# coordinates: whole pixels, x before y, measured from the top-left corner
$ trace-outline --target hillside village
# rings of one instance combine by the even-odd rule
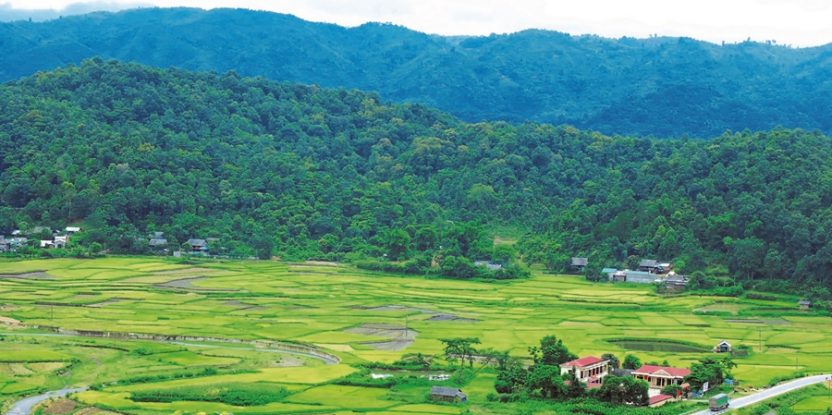
[[[673,264],[666,261],[660,261],[653,259],[641,259],[636,270],[622,269],[607,267],[601,269],[598,278],[603,281],[635,283],[640,284],[653,284],[661,286],[664,292],[673,293],[684,291],[688,283],[688,278],[684,275],[676,273],[673,269]],[[590,263],[587,257],[572,257],[568,269],[576,273],[584,273]]]
[[[13,253],[25,247],[32,247],[44,249],[50,249],[54,248],[61,249],[66,248],[72,236],[81,231],[81,227],[69,226],[62,229],[53,229],[42,226],[36,226],[27,231],[19,230],[13,230],[10,236],[0,235],[0,253],[9,252]]]

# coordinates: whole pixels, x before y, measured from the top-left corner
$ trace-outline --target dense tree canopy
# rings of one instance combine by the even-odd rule
[[[832,202],[832,145],[828,136],[797,130],[727,134],[709,141],[621,138],[542,124],[467,123],[420,105],[386,105],[374,94],[277,83],[263,79],[201,73],[93,60],[2,85],[0,96],[0,233],[40,225],[60,226],[81,221],[88,230],[74,241],[84,244],[98,243],[115,252],[143,252],[150,231],[163,231],[176,246],[193,237],[217,237],[214,248],[226,254],[328,259],[370,258],[418,262],[416,268],[434,263],[466,273],[472,260],[492,260],[510,268],[513,248],[493,248],[488,235],[507,226],[527,232],[516,247],[526,262],[541,262],[557,270],[569,256],[589,256],[592,266],[625,265],[646,256],[674,261],[680,271],[690,272],[721,264],[742,280],[809,281],[820,287],[832,285]]]
[[[367,24],[352,28],[303,21],[292,16],[246,10],[155,9],[148,8],[117,13],[96,13],[39,23],[26,22],[0,23],[0,80],[13,79],[98,56],[161,66],[265,76],[269,79],[377,91],[387,100],[419,102],[437,107],[470,121],[495,120],[565,123],[608,133],[682,137],[712,137],[726,130],[766,130],[777,126],[832,131],[830,80],[830,46],[796,49],[769,43],[744,42],[740,44],[718,45],[686,38],[608,39],[536,30],[483,37],[440,37],[385,24]],[[439,167],[443,139],[424,136],[420,142],[426,154],[414,155],[414,161],[425,156],[425,169]],[[472,205],[490,198],[487,186],[469,189]]]

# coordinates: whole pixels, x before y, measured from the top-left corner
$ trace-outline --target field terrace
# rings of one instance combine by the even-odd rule
[[[238,369],[239,373],[111,387],[79,394],[80,401],[130,413],[153,413],[158,411],[260,413],[325,413],[354,411],[390,414],[457,414],[461,408],[426,404],[420,391],[403,397],[383,389],[335,385],[329,382],[357,370],[354,365],[364,362],[394,362],[406,353],[441,354],[440,337],[480,337],[483,346],[508,351],[521,358],[542,337],[554,333],[577,355],[636,354],[643,361],[669,362],[672,366],[687,367],[721,340],[753,348],[749,356],[737,359],[736,377],[745,386],[762,386],[774,378],[800,372],[832,371],[832,317],[797,310],[795,298],[783,296],[774,301],[688,295],[665,297],[655,294],[651,287],[623,284],[591,283],[577,277],[548,275],[537,272],[528,280],[505,282],[477,282],[371,273],[343,265],[316,263],[291,264],[267,261],[199,261],[191,264],[158,258],[109,258],[93,260],[64,260],[0,261],[0,331],[7,339],[0,346],[0,401],[36,390],[38,386],[71,383],[113,382],[135,374],[163,374],[178,370],[211,367]],[[281,402],[247,408],[204,402],[142,403],[129,400],[131,391],[186,385],[214,385],[224,382],[271,382],[286,388],[291,395]],[[58,327],[62,329],[168,336],[212,337],[203,341],[157,342],[65,336],[32,326]],[[275,350],[268,357],[249,342],[256,340],[300,343],[337,357],[341,362],[334,365],[311,356]],[[484,370],[464,389],[474,406],[493,390],[494,371]],[[73,364],[71,373],[55,381],[51,374]],[[154,349],[149,355],[135,351],[141,349]]]

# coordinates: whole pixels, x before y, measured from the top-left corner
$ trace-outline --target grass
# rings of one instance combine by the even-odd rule
[[[52,279],[0,279],[0,316],[13,318],[27,325],[57,326],[66,329],[192,337],[187,341],[165,342],[57,336],[33,329],[0,328],[0,402],[41,389],[58,389],[66,384],[104,385],[78,396],[83,403],[130,414],[220,412],[247,413],[312,413],[439,414],[460,413],[461,407],[432,404],[424,400],[430,386],[410,385],[389,389],[333,385],[333,381],[357,370],[355,365],[372,361],[393,362],[406,353],[440,354],[442,345],[439,339],[451,336],[480,337],[482,345],[522,356],[543,336],[555,333],[578,355],[635,354],[643,361],[665,361],[685,367],[698,358],[710,355],[709,349],[723,339],[752,349],[734,372],[742,386],[765,386],[770,380],[800,372],[832,372],[832,317],[792,310],[773,313],[773,309],[795,308],[790,299],[729,299],[696,295],[661,297],[645,286],[590,283],[579,277],[555,276],[535,272],[532,278],[523,281],[479,282],[400,276],[358,270],[347,266],[251,261],[197,261],[196,265],[158,258],[111,257],[93,260],[66,259],[0,262],[1,273],[46,272]],[[278,401],[245,406],[191,399],[172,402],[135,402],[130,394],[181,388],[207,388],[224,385],[278,385],[289,393]],[[477,414],[515,413],[523,408],[486,402],[486,396],[493,391],[494,372],[486,368],[463,388],[470,397],[468,409]],[[253,340],[276,340],[320,345],[320,349],[340,357],[342,364],[329,365],[312,358],[255,347]],[[397,340],[404,326],[416,331],[414,342],[402,350],[382,350],[370,343]],[[393,328],[383,332],[363,332],[354,328],[380,326]],[[465,320],[430,320],[437,314],[457,316]],[[199,341],[201,335],[238,343]],[[115,385],[126,378],[141,381]]]
[[[782,415],[802,414],[809,415],[827,415],[832,408],[832,392],[828,385],[818,384],[791,392],[777,397],[766,402],[736,411],[740,415],[761,415],[771,413]]]

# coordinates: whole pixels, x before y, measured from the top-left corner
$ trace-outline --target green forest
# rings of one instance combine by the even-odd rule
[[[574,36],[553,31],[531,30],[499,35],[442,37],[389,24],[369,23],[352,28],[306,21],[291,15],[238,9],[143,8],[115,13],[94,13],[42,22],[23,21],[0,23],[0,81],[12,80],[94,57],[138,62],[146,65],[223,73],[232,69],[245,76],[262,76],[273,80],[377,91],[385,101],[422,103],[472,122],[493,121],[562,123],[606,133],[646,136],[711,138],[728,130],[767,130],[777,127],[815,129],[832,134],[830,83],[832,79],[832,45],[808,48],[794,48],[771,41],[715,44],[689,38],[663,37],[609,39],[592,35]]]
[[[0,234],[41,225],[57,228],[78,223],[86,229],[71,240],[82,247],[96,245],[115,253],[145,253],[150,232],[163,231],[174,247],[191,238],[218,238],[211,251],[226,255],[369,262],[412,271],[438,266],[447,274],[468,278],[483,276],[471,261],[486,260],[506,265],[505,278],[524,276],[523,264],[540,263],[560,271],[570,256],[589,256],[592,267],[629,265],[646,256],[675,262],[678,272],[717,274],[774,287],[832,287],[832,169],[832,141],[820,132],[780,129],[763,132],[727,133],[709,140],[612,137],[567,126],[498,122],[468,123],[420,104],[388,104],[372,93],[274,82],[264,79],[167,69],[96,59],[1,85],[0,95]],[[523,235],[515,246],[493,245],[494,230],[509,228]]]

